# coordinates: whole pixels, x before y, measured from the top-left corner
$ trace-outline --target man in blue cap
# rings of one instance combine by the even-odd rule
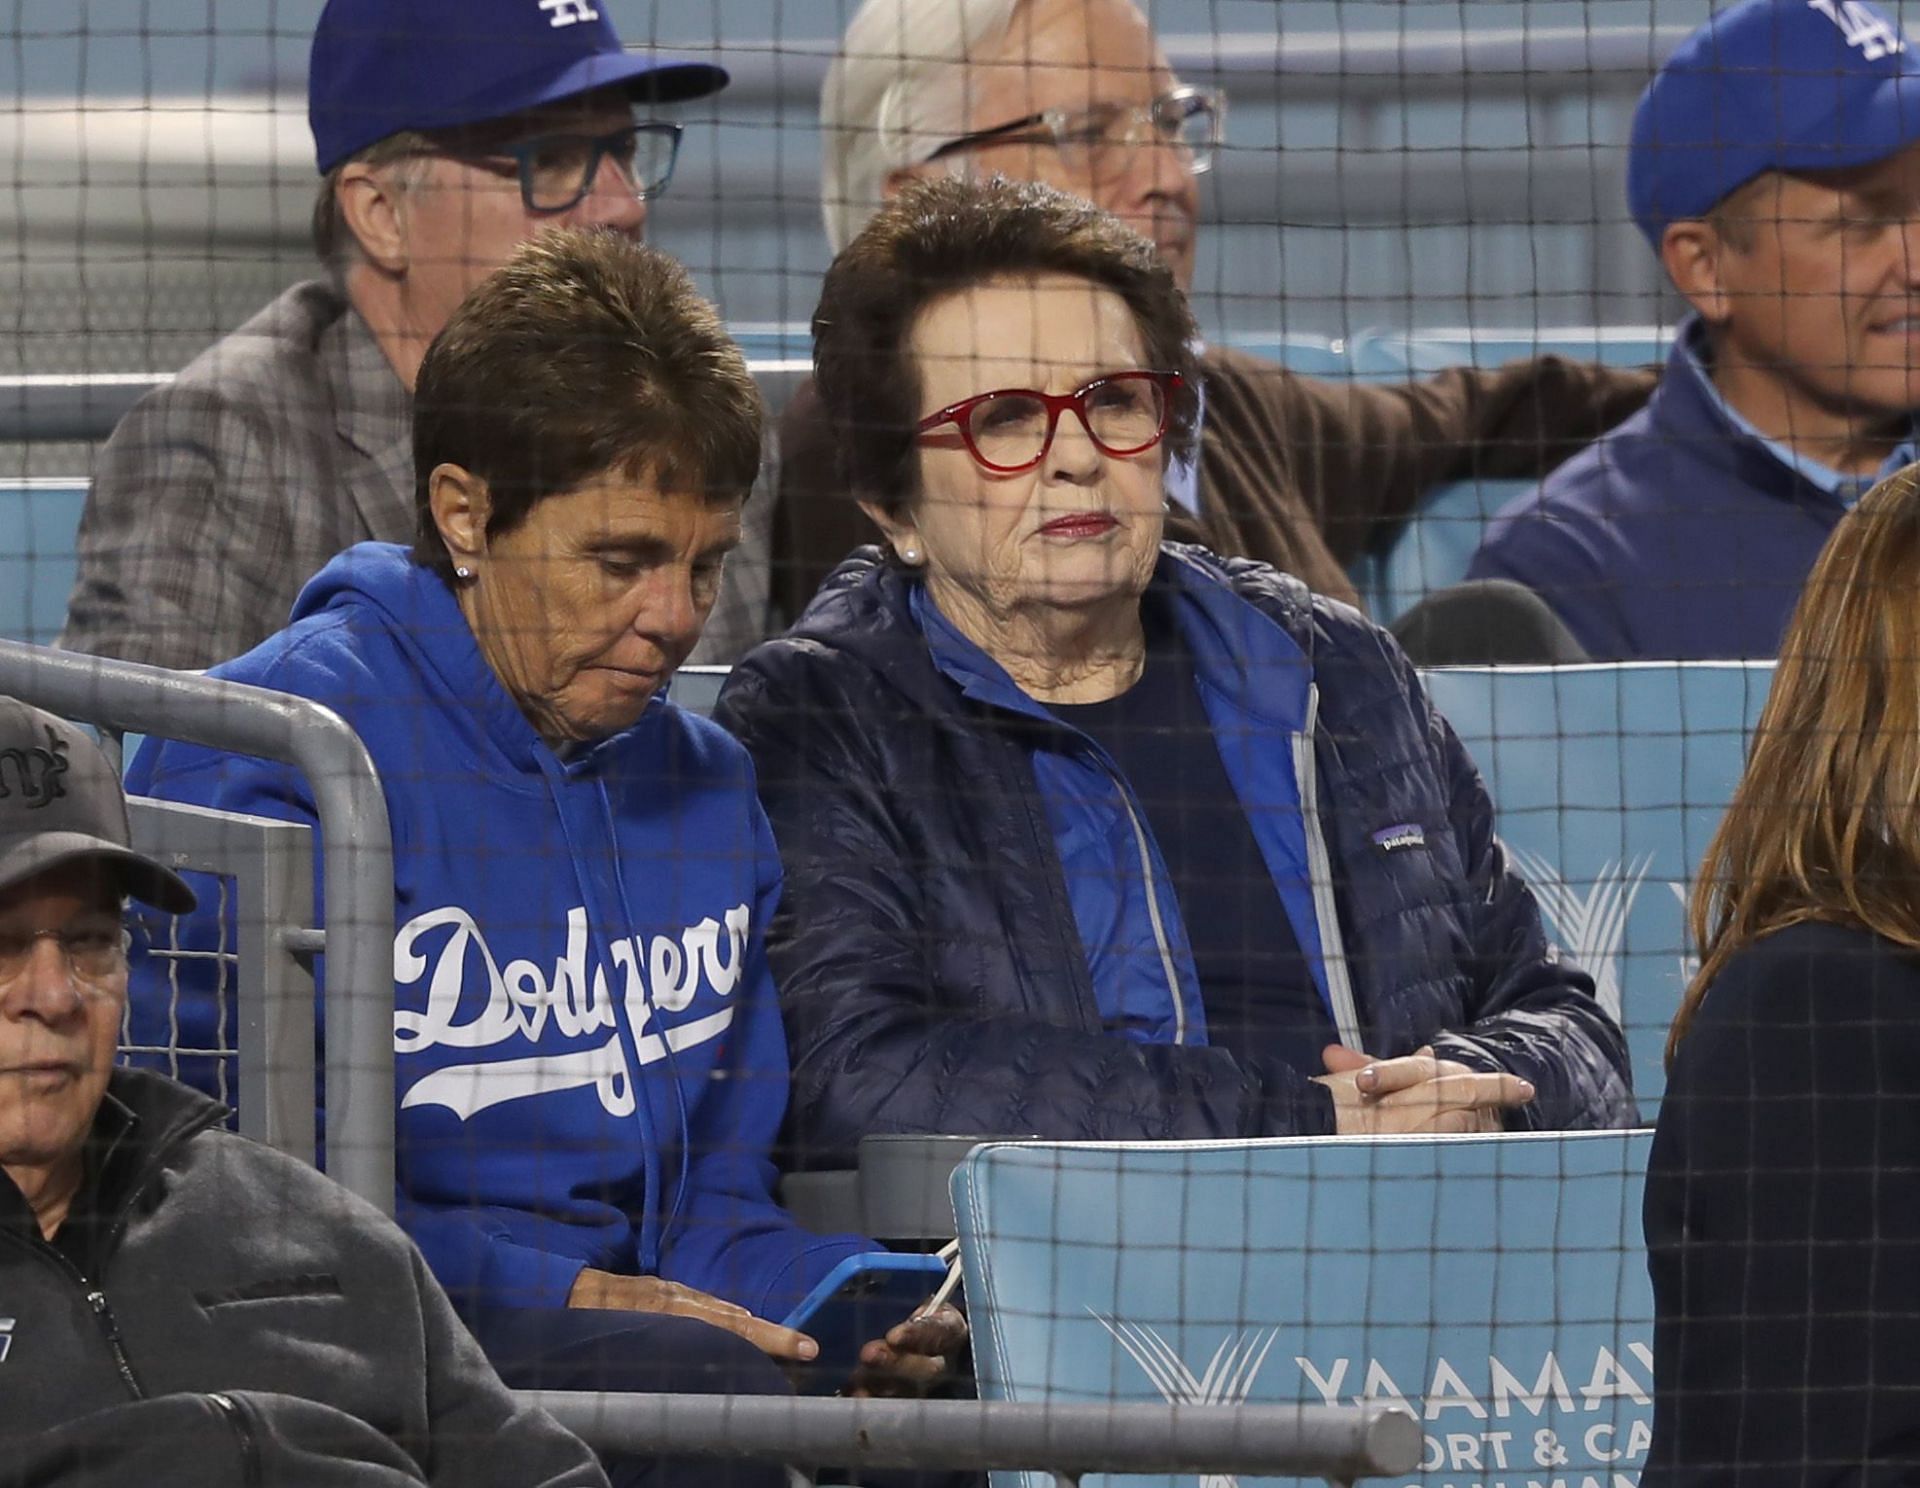
[[[1912,460],[1915,412],[1920,401],[1920,62],[1892,20],[1863,0],[1745,0],[1708,20],[1667,62],[1642,96],[1632,130],[1627,187],[1632,214],[1693,311],[1680,325],[1666,374],[1650,405],[1501,513],[1470,568],[1473,577],[1514,579],[1541,592],[1595,659],[1772,657],[1807,572],[1833,526],[1869,485]]]
[[[76,649],[179,667],[202,668],[245,651],[282,626],[303,583],[337,552],[362,540],[410,541],[414,523],[410,393],[425,348],[469,289],[505,261],[519,243],[549,225],[595,225],[638,236],[675,163],[680,127],[646,115],[648,107],[711,95],[729,80],[720,67],[625,51],[598,0],[328,0],[313,37],[308,105],[321,182],[312,225],[327,277],[296,285],[133,409],[102,451],[79,537],[80,569],[62,642]]]

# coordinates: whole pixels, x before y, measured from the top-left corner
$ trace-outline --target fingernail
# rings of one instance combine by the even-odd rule
[[[1535,1088],[1532,1083],[1523,1079],[1520,1082],[1520,1087],[1524,1098],[1531,1099],[1535,1093]]]
[[[817,1343],[809,1338],[805,1338],[800,1342],[798,1351],[801,1359],[810,1360],[816,1357],[819,1351]]]
[[[1356,1078],[1356,1085],[1370,1088],[1378,1083],[1378,1072],[1376,1066],[1368,1065],[1360,1070]]]

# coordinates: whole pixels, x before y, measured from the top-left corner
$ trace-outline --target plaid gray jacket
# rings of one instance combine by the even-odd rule
[[[202,668],[236,656],[283,627],[302,584],[339,551],[361,540],[411,541],[414,528],[410,395],[388,365],[367,325],[329,284],[313,280],[294,286],[129,411],[102,450],[78,537],[78,574],[60,643],[68,648],[180,668]]]

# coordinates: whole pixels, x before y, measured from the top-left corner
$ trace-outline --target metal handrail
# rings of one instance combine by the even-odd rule
[[[1424,1445],[1416,1418],[1399,1408],[1310,1405],[1201,1406],[1142,1403],[1048,1403],[629,1394],[525,1391],[517,1399],[545,1409],[598,1450],[673,1456],[739,1457],[842,1468],[935,1468],[955,1471],[1036,1470],[1070,1483],[1084,1473],[1219,1474],[1322,1477],[1337,1481],[1415,1471]]]
[[[386,802],[372,759],[357,734],[339,715],[319,703],[262,688],[152,666],[0,640],[0,693],[72,719],[279,761],[300,768],[312,789],[323,841],[323,904],[328,964],[325,992],[327,1168],[334,1179],[389,1214],[394,1200],[394,1114],[392,956],[394,899],[391,831]]]

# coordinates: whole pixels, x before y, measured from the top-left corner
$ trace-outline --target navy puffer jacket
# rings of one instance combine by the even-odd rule
[[[939,667],[914,612],[915,578],[864,549],[834,574],[793,631],[758,648],[733,670],[715,716],[750,748],[785,866],[785,897],[768,939],[793,1055],[789,1141],[800,1165],[845,1165],[866,1133],[1032,1134],[1061,1139],[1219,1138],[1331,1131],[1334,1113],[1325,1090],[1278,1059],[1243,1061],[1206,1043],[1138,1042],[1105,1028],[1034,767],[1034,722],[970,695]],[[1329,961],[1350,987],[1359,1025],[1348,1041],[1384,1058],[1431,1043],[1444,1058],[1525,1076],[1538,1093],[1514,1124],[1543,1130],[1622,1126],[1636,1120],[1622,1033],[1593,997],[1590,980],[1547,945],[1534,897],[1508,865],[1479,774],[1391,638],[1356,612],[1263,565],[1167,544],[1161,576],[1226,587],[1282,631],[1275,643],[1304,657],[1318,698],[1310,768],[1338,924],[1319,927]],[[1418,850],[1387,850],[1381,829],[1417,826]]]

